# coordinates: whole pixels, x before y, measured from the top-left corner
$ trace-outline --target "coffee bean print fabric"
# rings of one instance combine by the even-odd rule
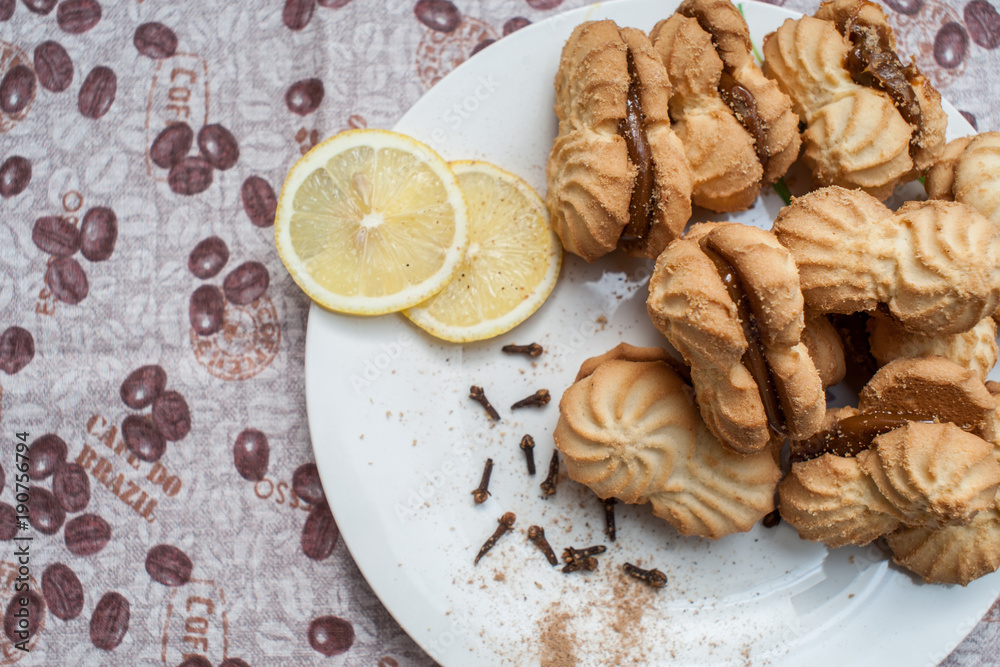
[[[365,583],[342,539],[313,459],[304,405],[304,354],[308,301],[292,282],[273,249],[273,219],[284,176],[295,160],[329,135],[348,128],[391,128],[411,105],[464,61],[485,55],[526,27],[583,4],[583,0],[300,0],[169,2],[154,0],[0,0],[0,471],[1,579],[12,573],[14,536],[33,535],[30,587],[31,651],[4,664],[101,666],[142,664],[239,667],[335,665],[429,666],[434,664],[397,625]],[[1000,129],[995,72],[1000,70],[1000,3],[996,0],[885,0],[901,46],[980,131]],[[943,664],[947,667],[990,665],[1000,646],[1000,612],[995,608]],[[24,432],[31,451],[31,518],[26,528],[17,526],[14,452],[16,432]],[[5,643],[17,626],[10,592],[0,591]],[[497,73],[495,95],[515,95],[518,71]],[[773,4],[812,13],[818,1],[783,0]]]

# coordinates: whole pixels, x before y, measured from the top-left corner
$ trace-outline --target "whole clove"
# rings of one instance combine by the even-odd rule
[[[551,565],[558,565],[558,560],[551,546],[548,542],[545,536],[544,531],[540,526],[533,525],[528,528],[527,533],[529,540],[533,542],[542,552]]]
[[[540,485],[544,497],[548,497],[556,493],[556,486],[558,478],[559,463],[558,450],[554,449],[552,457],[549,464],[548,474],[546,478]]]
[[[616,531],[614,507],[617,503],[617,501],[614,497],[611,497],[601,500],[604,508],[605,520],[605,534],[609,540],[613,542],[616,541]]]
[[[510,344],[502,347],[502,352],[510,354],[525,354],[533,358],[540,356],[543,352],[542,346],[537,343],[530,343],[532,344],[524,345]]]
[[[562,555],[564,562],[569,563],[605,553],[607,548],[603,545],[596,545],[582,549],[576,549],[573,547],[569,547],[564,550]]]
[[[575,561],[568,563],[561,568],[561,572],[568,573],[578,571],[593,571],[597,569],[597,559],[593,557],[588,557],[588,558]]]
[[[499,421],[500,417],[498,413],[486,397],[483,388],[478,386],[473,385],[470,389],[470,398],[471,398],[482,405],[490,419],[494,421]]]
[[[488,458],[485,464],[479,487],[472,491],[473,498],[476,504],[482,504],[491,495],[488,489],[491,474],[493,466],[493,462],[491,458]]]
[[[529,475],[534,475],[536,471],[533,451],[535,444],[532,436],[526,434],[523,437],[520,444],[520,448],[525,452],[528,472]]]
[[[663,588],[667,583],[667,576],[662,572],[657,569],[644,570],[630,563],[625,563],[623,567],[626,574],[643,582],[654,588]]]
[[[547,389],[539,389],[533,394],[516,402],[511,406],[511,410],[513,410],[525,407],[541,407],[548,404],[551,399],[551,395]]]
[[[481,558],[489,551],[504,534],[512,529],[516,519],[516,515],[512,512],[507,512],[502,515],[498,521],[498,527],[492,536],[483,544],[474,561],[474,565],[478,563]]]

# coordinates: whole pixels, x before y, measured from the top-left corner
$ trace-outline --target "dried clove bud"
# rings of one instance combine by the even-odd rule
[[[559,464],[558,449],[554,449],[552,457],[549,464],[548,474],[546,478],[540,485],[544,497],[548,497],[555,494],[558,477]]]
[[[533,450],[535,444],[532,436],[526,434],[523,437],[520,444],[520,448],[525,452],[526,461],[529,475],[534,475],[536,471]]]
[[[558,565],[558,560],[552,548],[545,537],[544,530],[539,526],[533,525],[528,528],[527,533],[529,540],[533,542],[543,553],[548,561],[552,565]]]
[[[614,507],[618,502],[613,496],[602,500],[605,516],[605,534],[611,542],[616,541],[616,531]]]
[[[562,573],[567,573],[577,571],[593,571],[597,569],[597,559],[593,557],[587,557],[589,558],[574,561],[566,564],[561,569]]]
[[[654,588],[661,588],[665,586],[667,582],[667,578],[665,574],[657,569],[644,570],[630,563],[625,563],[623,567],[626,574],[643,582]]]
[[[500,417],[498,413],[486,397],[483,388],[478,386],[473,385],[470,389],[470,398],[481,404],[486,411],[490,419],[494,421],[499,421]]]
[[[506,345],[501,348],[504,353],[513,354],[525,354],[533,358],[540,356],[543,352],[542,346],[537,343],[532,343],[528,345],[520,345],[512,344]]]
[[[533,394],[515,403],[511,406],[511,410],[513,410],[525,407],[540,407],[548,404],[551,399],[551,395],[547,389],[539,389]]]
[[[498,521],[498,527],[494,533],[482,546],[474,561],[474,565],[478,563],[481,558],[489,551],[504,534],[512,529],[516,519],[516,515],[511,512],[506,512]]]
[[[602,554],[606,552],[606,547],[603,545],[597,545],[582,549],[576,549],[571,547],[565,548],[562,555],[564,562],[571,563],[580,560],[584,560],[590,557]]]
[[[481,504],[486,501],[487,497],[491,495],[488,490],[493,464],[492,459],[488,458],[485,464],[479,487],[472,491],[473,498],[476,504]]]

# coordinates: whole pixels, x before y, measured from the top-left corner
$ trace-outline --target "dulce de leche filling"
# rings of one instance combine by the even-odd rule
[[[878,436],[904,426],[910,422],[930,423],[936,420],[924,414],[877,412],[873,411],[844,418],[825,431],[821,431],[806,440],[795,443],[792,449],[791,462],[806,461],[828,453],[843,457],[852,457],[872,446],[873,440]]]
[[[736,80],[729,72],[724,70],[721,75],[718,88],[723,100],[732,110],[737,118],[753,138],[756,155],[762,167],[766,169],[769,158],[765,145],[766,140],[765,123],[759,113],[755,97],[747,88],[740,84]]]
[[[630,201],[629,220],[620,237],[620,241],[640,241],[647,236],[651,223],[651,213],[655,205],[654,196],[654,175],[651,151],[646,134],[645,121],[641,106],[638,75],[631,50],[627,50],[627,66],[630,81],[626,101],[626,115],[619,125],[619,133],[625,140],[630,161],[636,168],[636,175]]]
[[[737,306],[738,314],[748,346],[742,358],[742,362],[755,380],[770,428],[776,435],[786,436],[784,403],[787,403],[787,394],[782,383],[775,378],[762,351],[757,320],[743,286],[743,281],[736,268],[724,258],[722,253],[711,237],[707,235],[700,243],[702,250],[714,263],[731,299]]]

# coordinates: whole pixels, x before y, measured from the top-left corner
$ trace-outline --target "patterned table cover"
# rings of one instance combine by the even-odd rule
[[[32,535],[27,579],[34,627],[24,653],[0,634],[0,665],[179,665],[189,653],[207,657],[190,665],[433,665],[378,602],[342,543],[317,479],[306,421],[303,373],[308,300],[294,285],[275,253],[271,232],[275,197],[291,164],[321,139],[347,128],[390,128],[415,101],[456,65],[521,27],[586,3],[579,0],[13,0],[0,0],[0,463],[5,471],[0,499],[0,612],[9,608],[19,576],[15,553]],[[999,130],[1000,24],[995,0],[886,0],[903,54],[912,54],[940,90],[980,131]],[[1000,649],[1000,602],[942,664],[950,667],[996,664]],[[31,444],[31,524],[15,534],[17,453]],[[812,13],[816,0],[788,0],[786,8]],[[156,142],[164,128],[178,120],[188,126]]]

